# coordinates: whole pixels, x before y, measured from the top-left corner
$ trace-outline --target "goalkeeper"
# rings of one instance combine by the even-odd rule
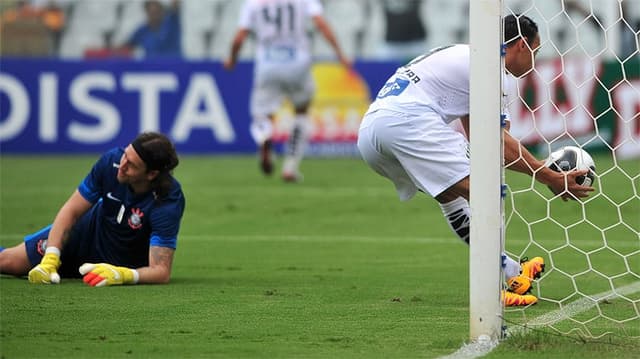
[[[469,242],[470,211],[468,202],[470,165],[467,138],[448,125],[456,119],[460,119],[467,136],[469,132],[469,76],[470,54],[469,46],[461,44],[436,49],[413,60],[396,71],[382,88],[366,113],[359,129],[358,147],[364,159],[373,170],[392,181],[401,200],[409,200],[419,191],[431,196],[438,202],[450,226],[463,241]],[[587,170],[578,171],[562,174],[547,168],[505,130],[504,135],[504,160],[509,169],[525,173],[548,186],[565,200],[587,197],[594,188],[576,184],[576,177],[587,174]],[[529,17],[509,15],[504,18],[505,60],[506,71],[517,78],[532,71],[535,57],[541,42],[537,26]],[[502,292],[506,306],[534,305],[538,298],[528,294],[532,281],[538,277],[544,268],[544,261],[540,256],[521,264],[504,255],[504,270],[509,290]],[[473,118],[472,121],[486,121],[494,119]],[[505,73],[504,80],[509,80]]]
[[[28,275],[29,282],[36,284],[59,283],[60,278],[83,277],[83,281],[90,286],[102,286],[143,283],[168,283],[181,219],[184,211],[185,201],[180,184],[172,177],[172,172],[179,162],[174,146],[168,138],[160,133],[147,132],[141,134],[125,148],[115,148],[103,154],[74,192],[58,212],[52,225],[25,237],[24,242],[0,252],[0,272],[18,276]]]

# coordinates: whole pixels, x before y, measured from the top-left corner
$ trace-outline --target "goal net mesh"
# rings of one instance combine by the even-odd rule
[[[532,293],[540,299],[537,305],[515,309],[507,308],[504,314],[507,328],[544,327],[563,333],[596,338],[612,333],[629,337],[640,337],[640,159],[640,54],[637,49],[640,23],[640,2],[633,0],[533,1],[503,0],[503,15],[523,14],[537,22],[541,39],[541,46],[532,71],[507,90],[511,99],[507,105],[511,116],[511,133],[540,158],[563,146],[579,146],[591,154],[596,164],[595,191],[586,199],[566,202],[542,185],[526,175],[507,173],[508,192],[505,202],[505,248],[513,258],[542,256],[545,260],[547,270],[533,284]]]

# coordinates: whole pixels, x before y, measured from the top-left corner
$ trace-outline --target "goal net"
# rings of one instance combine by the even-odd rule
[[[505,231],[505,251],[514,258],[542,256],[546,263],[546,270],[534,284],[532,294],[539,298],[538,305],[516,309],[506,308],[503,315],[509,331],[535,327],[549,328],[560,333],[590,338],[598,338],[611,333],[628,337],[640,337],[640,57],[638,49],[640,21],[640,2],[633,0],[557,0],[502,0],[502,15],[515,14],[526,15],[538,24],[541,46],[532,71],[507,90],[511,97],[507,105],[511,116],[511,133],[530,149],[539,158],[545,158],[554,150],[568,145],[581,147],[593,156],[596,166],[595,191],[586,199],[566,202],[529,176],[506,172],[507,192],[504,205]]]

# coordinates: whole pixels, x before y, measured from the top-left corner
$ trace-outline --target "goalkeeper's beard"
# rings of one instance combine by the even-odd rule
[[[140,186],[145,186],[149,185],[150,182],[145,178],[137,178],[126,175],[120,168],[117,173],[117,181],[122,184],[127,184],[133,187]]]
[[[127,183],[127,180],[128,176],[127,176],[123,173],[121,169],[118,169],[117,174],[117,181],[122,184]]]

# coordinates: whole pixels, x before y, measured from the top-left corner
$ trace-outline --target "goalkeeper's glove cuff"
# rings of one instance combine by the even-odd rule
[[[50,253],[54,253],[55,254],[59,257],[61,256],[61,250],[56,247],[48,246],[45,251],[45,255]]]
[[[133,273],[133,282],[130,284],[137,284],[139,281],[139,274],[137,270],[135,269],[131,269]]]

